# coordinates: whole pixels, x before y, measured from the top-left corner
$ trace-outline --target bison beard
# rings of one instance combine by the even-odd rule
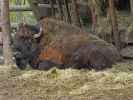
[[[40,51],[35,47],[33,47],[31,41],[28,39],[19,39],[19,40],[15,42],[14,46],[15,48],[14,49],[16,52],[14,56],[15,56],[16,63],[19,68],[21,69],[25,69],[27,64],[31,64],[30,63],[34,57],[38,55],[38,51]]]
[[[34,26],[29,25],[25,24],[20,24],[19,29],[16,34],[15,37],[14,42],[13,40],[14,46],[14,50],[15,54],[14,55],[16,62],[17,66],[21,69],[25,69],[27,64],[29,64],[34,57],[37,56],[39,51],[36,45],[36,41],[34,41],[33,36],[35,34],[39,32],[39,29]]]

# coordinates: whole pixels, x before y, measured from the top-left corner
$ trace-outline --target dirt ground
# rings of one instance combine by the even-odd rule
[[[7,67],[5,66],[0,66],[0,100],[132,100],[133,96],[132,94],[133,92],[133,65],[129,63],[123,63],[115,65],[114,64],[113,68],[98,72],[91,70],[93,71],[85,70],[86,69],[81,70],[69,69],[61,70],[54,68],[48,71],[31,70],[30,68],[24,71],[16,70],[9,71]]]

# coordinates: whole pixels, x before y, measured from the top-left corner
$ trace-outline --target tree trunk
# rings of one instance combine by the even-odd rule
[[[120,50],[120,40],[118,26],[117,17],[115,8],[114,4],[114,0],[108,0],[109,4],[109,11],[111,19],[112,27],[113,34],[113,38],[115,45],[118,50]]]
[[[67,22],[70,23],[71,23],[71,17],[69,7],[69,6],[68,2],[69,4],[68,0],[64,0],[65,9],[67,18]]]
[[[10,45],[11,45],[10,39],[11,41],[10,36],[11,38],[10,29],[10,24],[9,9],[9,0],[1,0],[1,15],[2,21],[1,19],[2,23],[2,27],[3,41],[3,48],[4,62],[6,65],[12,65],[13,63],[13,55],[12,50]]]
[[[55,14],[54,1],[52,0],[50,0],[51,9],[52,17],[56,16],[55,15]]]
[[[17,12],[16,18],[18,23],[21,23],[22,22],[22,18],[23,14],[21,12]],[[20,0],[17,0],[16,3],[17,6],[21,6],[22,5]]]
[[[31,8],[33,9],[31,10],[35,13],[34,14],[38,21],[42,18],[41,17],[38,9],[39,9],[38,2],[34,0],[35,1],[31,0],[28,0],[29,3]]]
[[[56,0],[58,6],[58,10],[59,14],[61,20],[63,20],[64,14],[63,13],[62,0]]]
[[[130,6],[132,17],[133,15],[133,0],[130,0]]]
[[[77,0],[73,0],[71,1],[72,3],[72,13],[71,11],[72,15],[72,20],[73,24],[79,27],[83,26],[81,24],[79,10],[79,6],[77,2]]]
[[[97,16],[96,16],[96,4],[95,4],[95,0],[92,0],[90,1],[90,0],[88,0],[88,2],[89,4],[88,5],[90,7],[91,10],[91,15],[92,15],[91,17],[92,17],[92,31],[94,33],[96,32]],[[89,2],[90,2],[90,3]]]

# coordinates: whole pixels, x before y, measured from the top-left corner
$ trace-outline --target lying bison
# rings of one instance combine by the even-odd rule
[[[28,42],[27,45],[23,44],[24,47],[27,48],[29,43],[30,46],[28,50],[27,55],[26,53],[21,51],[21,55],[26,55],[28,60],[28,63],[34,68],[47,70],[53,67],[54,66],[56,66],[60,68],[66,68],[70,67],[77,68],[84,68],[100,70],[111,67],[115,63],[120,60],[120,55],[116,48],[112,45],[102,40],[95,36],[85,32],[75,26],[67,24],[61,21],[57,21],[53,19],[47,18],[41,21],[41,35],[39,31],[37,32],[33,31],[26,26],[21,26],[19,30],[15,36],[21,38],[16,42],[19,44],[23,39]],[[24,36],[25,34],[26,31],[21,30],[26,28],[28,32],[29,31],[31,31],[26,33],[31,34],[32,32],[32,35],[25,35],[29,37],[27,37],[22,39],[23,36],[19,35],[22,32]],[[39,38],[39,43],[35,40]]]

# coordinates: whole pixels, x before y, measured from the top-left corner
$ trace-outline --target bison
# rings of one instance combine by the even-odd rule
[[[113,63],[114,65],[119,59],[120,61],[120,56],[117,50],[114,46],[109,44],[104,41],[89,40],[89,36],[88,38],[87,35],[80,35],[82,34],[78,35],[65,36],[65,38],[61,37],[60,38],[59,40],[54,41],[54,43],[53,43],[43,50],[40,53],[35,61],[35,62],[39,64],[39,62],[40,62],[44,60],[49,60],[53,62],[53,63],[57,63],[60,65],[64,65],[63,68],[73,67],[78,69],[83,68],[93,69],[100,70],[111,67]]]
[[[23,35],[25,35],[29,37],[23,39],[28,42],[27,44],[23,44],[24,47],[28,47],[28,43],[30,49],[27,49],[28,51],[26,55],[25,52],[21,52],[22,54],[27,56],[28,63],[34,68],[43,70],[47,70],[55,66],[59,68],[67,68],[69,67],[81,69],[79,68],[86,68],[91,69],[100,70],[111,67],[114,64],[121,59],[120,55],[116,48],[111,44],[108,43],[103,40],[99,39],[98,37],[86,32],[83,30],[75,26],[66,23],[61,21],[56,20],[49,18],[45,18],[45,19],[41,21],[41,35],[39,31],[37,32],[33,32],[26,26],[22,26],[16,35],[20,33],[23,28],[27,28],[28,35],[23,32]],[[21,35],[18,37],[26,37]],[[39,42],[35,40],[39,38]],[[22,41],[20,38],[18,42]],[[29,34],[33,33],[32,34],[32,35]]]

